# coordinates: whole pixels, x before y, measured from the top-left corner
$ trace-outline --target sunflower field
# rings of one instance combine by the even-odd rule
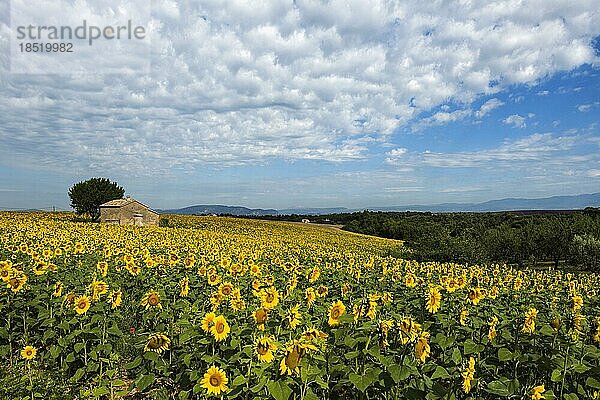
[[[572,274],[557,270],[520,270],[504,265],[471,265],[422,263],[394,257],[402,243],[313,226],[220,217],[169,216],[170,227],[109,226],[75,221],[71,213],[0,213],[0,399],[189,399],[212,398],[243,399],[600,399],[600,276],[592,274]]]

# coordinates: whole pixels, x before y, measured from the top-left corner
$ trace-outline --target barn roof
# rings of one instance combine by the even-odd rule
[[[117,199],[109,201],[100,205],[100,207],[120,207],[135,201],[134,199],[130,198],[126,198],[124,199]]]
[[[119,208],[129,204],[133,202],[135,202],[145,207],[150,211],[156,213],[156,211],[155,211],[145,204],[133,198],[129,197],[125,198],[112,200],[107,202],[100,205],[100,208],[107,207],[114,207]]]

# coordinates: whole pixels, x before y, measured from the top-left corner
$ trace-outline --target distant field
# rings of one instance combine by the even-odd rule
[[[600,275],[592,274],[573,275],[549,269],[524,271],[504,265],[474,265],[414,261],[388,256],[403,253],[401,241],[343,232],[338,227],[217,217],[167,216],[169,227],[142,228],[73,222],[73,214],[1,212],[0,217],[0,275],[4,283],[0,290],[0,398],[14,399],[193,399],[213,396],[234,399],[443,399],[554,398],[575,399],[594,398],[600,391]]]

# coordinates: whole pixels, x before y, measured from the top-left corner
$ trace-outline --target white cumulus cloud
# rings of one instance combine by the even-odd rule
[[[460,110],[436,112],[416,126],[440,125],[473,115],[480,118],[502,104],[492,99],[473,112],[470,103],[514,84],[536,84],[541,78],[588,63],[598,62],[590,42],[600,31],[600,15],[593,0],[571,1],[564,0],[521,2],[512,0],[485,2],[459,0],[444,2],[365,0],[334,0],[327,2],[313,0],[253,2],[239,0],[226,2],[212,0],[153,2],[151,29],[152,56],[150,73],[134,73],[115,75],[14,75],[8,69],[9,16],[5,9],[0,14],[0,154],[7,160],[44,168],[95,172],[136,170],[147,174],[166,171],[265,163],[274,159],[340,162],[369,158],[369,140],[385,141],[401,127],[451,100],[461,105]],[[110,2],[77,1],[78,13],[60,16],[67,22],[79,21],[82,15],[105,12],[101,8]],[[516,127],[526,124],[517,114],[504,121]],[[103,54],[89,54],[100,62]]]

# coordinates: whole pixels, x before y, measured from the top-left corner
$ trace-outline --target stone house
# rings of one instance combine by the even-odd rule
[[[130,197],[113,200],[100,205],[100,221],[107,224],[120,225],[151,226],[159,226],[159,214],[144,204]]]

